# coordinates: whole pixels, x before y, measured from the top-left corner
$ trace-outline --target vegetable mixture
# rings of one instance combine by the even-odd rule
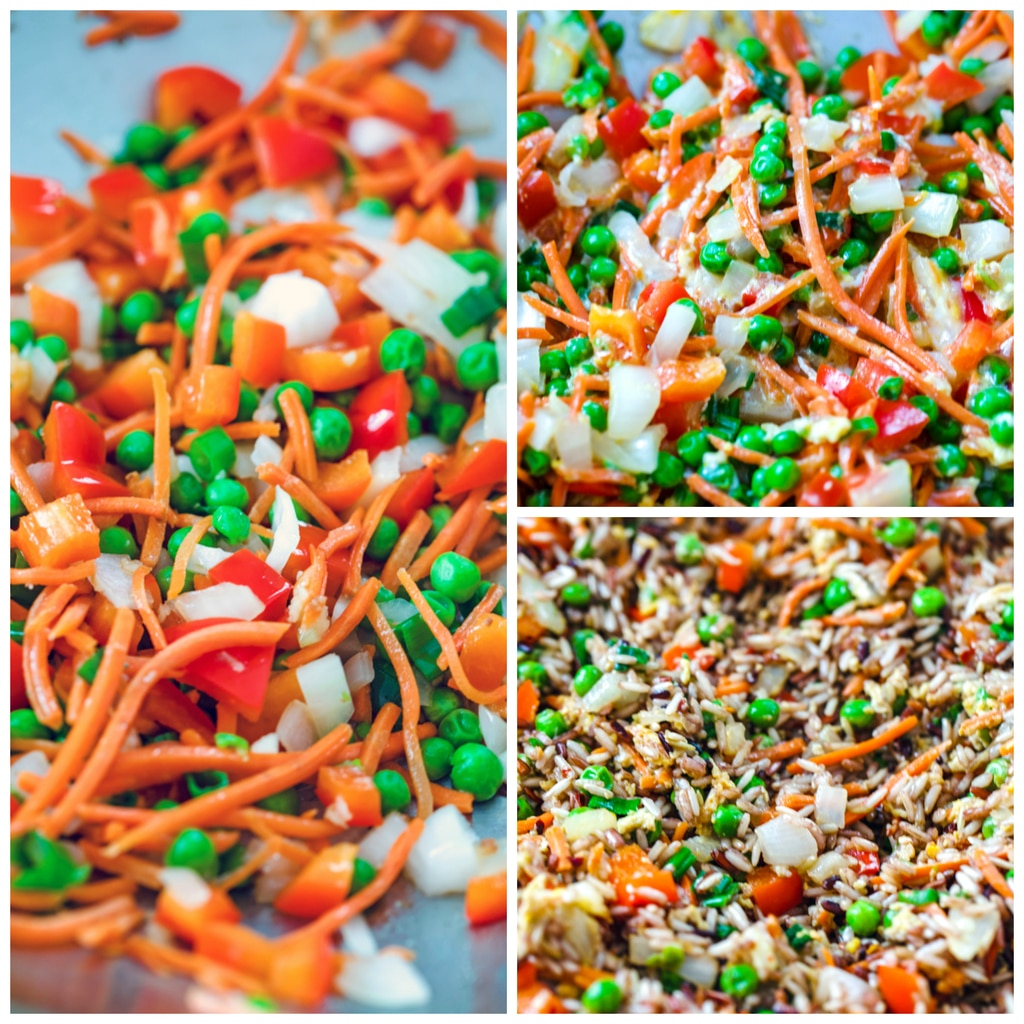
[[[401,74],[406,59],[442,73],[464,20],[495,55],[504,58],[504,27],[484,15],[302,15],[279,65],[253,97],[216,69],[187,65],[160,73],[150,97],[153,121],[132,125],[113,156],[68,132],[64,137],[96,170],[83,203],[52,180],[12,176],[11,711],[12,946],[35,949],[70,944],[126,953],[156,970],[185,974],[204,989],[240,993],[241,1006],[320,1006],[331,990],[376,1007],[423,1006],[432,996],[406,949],[379,950],[361,914],[385,897],[403,870],[424,895],[464,894],[470,926],[505,919],[505,850],[473,832],[471,812],[504,789],[506,625],[501,577],[506,562],[503,210],[496,193],[505,168],[457,141],[460,125]],[[238,901],[256,899],[280,912],[275,937],[247,927]],[[316,66],[298,69],[310,36],[327,54]]]
[[[1010,1012],[1013,1004],[1013,556],[1011,524],[1006,520],[521,520],[518,639],[518,890],[519,1006],[521,1012]]]
[[[829,16],[753,11],[750,29],[734,15],[716,32],[712,15],[656,11],[639,22],[639,36],[658,63],[635,92],[627,79],[637,60],[619,62],[624,26],[599,12],[546,12],[523,23],[518,65],[518,441],[521,500],[527,505],[996,506],[1011,504],[1013,455],[1013,20],[997,11],[883,13],[893,45],[867,54],[848,44],[825,64],[805,37],[804,24],[826,34]]]

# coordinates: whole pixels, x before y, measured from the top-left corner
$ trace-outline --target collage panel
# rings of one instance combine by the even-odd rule
[[[877,507],[1011,505],[1013,494],[1013,18],[1008,12],[873,11],[542,11],[520,12],[517,79],[518,259],[517,370],[520,504],[527,506],[758,506]]]
[[[518,555],[517,934],[519,1011],[607,1013],[1011,1012],[1013,937],[1013,531],[1010,519],[924,518],[604,518],[580,516],[520,518]]]
[[[506,12],[14,11],[11,17],[11,989],[15,1013],[368,1012],[504,1013],[507,1005],[506,586]]]

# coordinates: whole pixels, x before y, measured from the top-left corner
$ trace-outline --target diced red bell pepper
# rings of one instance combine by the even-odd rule
[[[660,892],[674,902],[678,895],[676,885],[670,872],[656,867],[650,860],[646,852],[636,845],[629,845],[616,851],[611,858],[611,880],[616,892],[616,902],[621,905],[637,907],[656,902],[640,890],[651,889]]]
[[[299,524],[299,542],[283,569],[282,576],[293,583],[298,573],[308,568],[311,564],[310,547],[321,544],[327,535],[327,531],[315,526]],[[334,552],[327,560],[327,594],[337,593],[348,572],[351,554],[347,547]]]
[[[404,375],[400,370],[383,375],[362,388],[352,403],[349,410],[353,431],[350,451],[365,449],[371,461],[380,452],[408,443],[408,415],[412,407],[412,396]]]
[[[456,128],[452,115],[446,111],[431,111],[429,125],[423,134],[437,142],[442,148],[447,148],[454,144],[456,137]]]
[[[874,417],[878,425],[878,433],[871,441],[871,446],[880,453],[892,453],[913,441],[923,432],[929,421],[927,414],[903,399],[895,402],[880,399],[877,403]]]
[[[443,494],[449,496],[459,494],[480,487],[488,487],[505,480],[506,474],[507,447],[504,441],[490,439],[467,446],[451,463],[438,473],[437,480]]]
[[[533,230],[542,220],[557,209],[557,201],[552,180],[545,171],[534,169],[518,187],[517,213],[519,220],[527,230]]]
[[[158,285],[162,282],[164,274],[177,245],[177,206],[174,200],[164,194],[157,197],[136,201],[130,209],[129,226],[135,263],[143,271],[150,283]]]
[[[67,403],[57,401],[52,404],[42,430],[42,434],[46,459],[55,464],[76,464],[103,465],[106,459],[106,448],[103,430],[96,421],[77,407]]]
[[[428,508],[433,501],[436,486],[433,471],[425,467],[424,468],[404,474],[402,481],[385,510],[385,515],[392,518],[403,531],[416,513],[421,510]]]
[[[983,92],[985,87],[983,83],[976,78],[956,70],[944,63],[938,63],[923,81],[928,97],[942,102],[944,109],[949,109]]]
[[[873,395],[878,395],[880,386],[888,380],[897,376],[897,373],[882,363],[869,357],[863,357],[858,360],[851,378],[862,385]],[[906,381],[903,388],[906,389]]]
[[[371,777],[359,768],[350,766],[325,766],[318,771],[316,796],[326,808],[331,808],[339,798],[344,802],[349,817],[347,827],[372,827],[382,823],[382,816],[380,792]]]
[[[292,586],[284,577],[258,558],[252,551],[242,549],[211,568],[208,574],[213,583],[229,582],[249,587],[266,607],[257,618],[266,621],[279,619],[285,613]]]
[[[817,371],[817,384],[836,396],[848,410],[853,411],[873,397],[873,392],[861,383],[837,368],[822,364]]]
[[[106,215],[120,222],[128,221],[133,204],[139,200],[155,197],[159,193],[154,183],[134,165],[124,164],[113,168],[91,179],[89,183],[89,190],[96,208]]]
[[[858,177],[863,177],[878,176],[892,173],[892,166],[890,162],[883,160],[872,158],[864,158],[856,161],[855,168]]]
[[[962,289],[961,294],[963,317],[964,321],[968,322],[977,320],[986,323],[991,323],[991,319],[985,310],[984,304],[980,298],[975,292]]]
[[[797,505],[804,507],[847,507],[849,503],[848,491],[842,479],[836,479],[826,469],[816,475],[811,481],[800,489],[797,496]]]
[[[698,76],[707,86],[716,87],[722,72],[717,60],[718,48],[714,41],[706,37],[698,36],[689,46],[683,54],[682,63],[682,68],[687,77]]]
[[[279,117],[266,116],[255,118],[249,128],[261,179],[266,187],[277,188],[287,186],[336,170],[339,164],[334,149],[318,135],[303,126]]]
[[[754,554],[753,548],[748,542],[730,538],[722,543],[719,550],[719,560],[716,572],[716,584],[719,589],[734,593],[740,593],[748,582],[753,562]]]
[[[620,162],[640,149],[649,148],[642,132],[648,121],[648,116],[640,105],[631,98],[619,103],[598,121],[598,133],[610,154]]]
[[[68,229],[72,213],[62,186],[53,179],[12,175],[10,179],[11,196],[10,205],[12,222],[11,243],[15,245],[38,246],[53,240]]]
[[[274,649],[270,647],[235,646],[205,654],[192,661],[180,675],[180,680],[223,702],[250,721],[258,719],[266,694],[274,657]],[[227,618],[212,618],[165,627],[165,634],[169,643],[203,628],[235,620]]]
[[[128,488],[104,468],[85,464],[55,464],[53,472],[53,485],[55,495],[79,494],[86,500],[107,497],[125,497],[130,495]]]
[[[639,297],[638,310],[641,316],[649,319],[660,327],[669,307],[674,303],[689,296],[683,284],[678,280],[651,282],[644,288]]]
[[[759,92],[745,64],[737,58],[731,55],[726,57],[726,69],[722,89],[732,105],[741,106],[751,103],[758,97]]]
[[[23,668],[23,650],[21,645],[11,638],[10,643],[10,707],[11,711],[27,708],[30,706],[28,700]]]
[[[195,65],[170,69],[159,76],[155,84],[153,103],[156,122],[166,130],[174,130],[199,120],[209,121],[234,111],[238,107],[242,92],[241,86],[218,71],[202,66]]]
[[[907,57],[880,50],[865,54],[846,69],[841,78],[842,91],[866,96],[869,90],[868,79],[868,69],[874,67],[881,67],[881,73],[878,79],[880,84],[894,76],[903,76],[911,65]]]
[[[905,115],[893,112],[884,112],[879,117],[878,126],[880,130],[888,130],[893,132],[898,135],[907,135],[913,130],[914,126],[913,120]]]
[[[880,870],[880,862],[878,854],[874,851],[859,849],[848,850],[848,855],[853,859],[856,865],[856,870],[859,876],[874,876],[879,874]]]

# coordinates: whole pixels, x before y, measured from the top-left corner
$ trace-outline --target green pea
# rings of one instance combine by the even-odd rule
[[[682,482],[685,472],[682,461],[672,454],[662,451],[658,453],[656,468],[652,476],[652,480],[657,486],[665,488],[672,488],[677,486]]]
[[[240,388],[238,411],[236,415],[236,422],[246,422],[250,421],[258,406],[260,398],[259,394],[253,387],[242,381]]]
[[[20,351],[34,340],[34,332],[32,327],[26,320],[16,320],[10,321],[10,344]]]
[[[585,607],[591,603],[591,593],[589,588],[586,584],[578,583],[570,583],[561,589],[561,598],[564,603],[574,607]]]
[[[699,258],[703,267],[711,273],[718,275],[724,274],[733,260],[724,243],[720,242],[708,242],[701,249]]]
[[[999,386],[991,386],[980,390],[971,397],[968,404],[970,411],[985,419],[992,419],[998,414],[1012,409],[1013,401],[1011,392],[1005,387]]]
[[[580,247],[584,253],[592,257],[609,257],[616,248],[616,238],[609,228],[602,225],[593,225],[585,230],[580,239]]]
[[[152,435],[144,431],[138,430],[132,430],[119,441],[115,451],[115,459],[122,468],[129,471],[143,472],[153,464],[154,454],[154,440]]]
[[[853,596],[849,586],[844,580],[834,578],[826,585],[822,600],[828,610],[833,611],[841,607],[851,601]]]
[[[783,429],[772,438],[771,449],[774,454],[779,456],[790,455],[800,452],[804,448],[805,442],[801,435],[791,429]]]
[[[776,460],[771,466],[767,467],[766,478],[772,490],[784,492],[791,490],[800,483],[801,474],[800,468],[794,460],[788,457],[784,457]]]
[[[844,703],[840,710],[840,717],[847,722],[854,728],[865,728],[871,725],[876,717],[869,701],[861,699],[853,699]]]
[[[726,838],[732,838],[737,835],[744,813],[740,808],[732,804],[723,804],[716,808],[712,815],[711,824],[716,835]]]
[[[438,733],[442,738],[447,740],[456,748],[470,742],[477,743],[482,742],[482,734],[478,716],[467,709],[459,707],[451,711],[441,719],[438,728]]]
[[[846,920],[854,934],[860,937],[868,937],[875,934],[881,921],[881,912],[876,905],[866,900],[856,900],[849,908],[846,913]]]
[[[588,399],[583,403],[582,410],[590,423],[592,429],[600,433],[604,433],[607,429],[608,423],[608,416],[607,409],[597,401]]]
[[[564,351],[567,361],[570,366],[577,366],[590,358],[593,354],[593,349],[589,340],[585,337],[571,338],[567,343]]]
[[[941,46],[942,42],[951,34],[952,30],[948,20],[943,12],[934,11],[929,13],[921,27],[921,34],[927,45],[934,48]]]
[[[527,447],[523,453],[523,466],[530,475],[534,477],[543,477],[551,470],[551,457],[546,453]]]
[[[72,403],[76,401],[78,396],[78,392],[74,385],[69,379],[62,377],[55,382],[51,388],[50,397],[51,401],[56,402]]]
[[[549,123],[546,117],[536,111],[525,111],[518,114],[517,119],[517,139],[521,140],[525,137],[548,126]]]
[[[983,381],[988,385],[1001,385],[1007,383],[1011,375],[1010,367],[1006,360],[996,355],[991,355],[984,358],[979,365],[978,369]]]
[[[367,557],[377,561],[386,561],[397,542],[401,531],[396,521],[388,516],[383,516],[380,521],[372,536],[366,549]]]
[[[432,691],[426,705],[425,713],[429,721],[438,724],[455,710],[463,710],[460,699],[454,691],[446,687],[438,687]]]
[[[215,531],[231,544],[243,544],[248,537],[252,526],[248,517],[242,509],[228,505],[223,505],[214,510],[212,516],[212,525]]]
[[[216,876],[219,865],[218,858],[214,844],[206,832],[196,828],[187,828],[178,835],[165,854],[165,864],[170,867],[181,867],[190,868],[206,880],[211,880]]]
[[[471,742],[459,746],[453,753],[450,775],[453,787],[457,790],[470,793],[478,800],[489,800],[496,795],[502,784],[504,773],[500,759],[495,753],[479,742]]]
[[[621,24],[615,21],[606,21],[600,27],[599,31],[610,51],[614,54],[622,47],[625,37],[625,31]]]
[[[561,713],[546,707],[538,712],[534,724],[537,731],[551,738],[563,734],[568,731],[567,721]]]
[[[994,785],[1000,787],[1006,782],[1009,775],[1010,767],[1010,763],[1005,757],[1000,757],[992,760],[988,766],[988,773]]]
[[[782,324],[774,317],[761,314],[757,314],[750,319],[747,340],[748,344],[757,351],[768,351],[782,338]]]
[[[434,540],[443,527],[449,522],[453,514],[452,509],[445,505],[434,504],[427,509],[428,516],[431,520],[431,529],[427,536],[427,540]]]
[[[298,816],[300,809],[300,803],[298,791],[294,788],[289,788],[270,795],[256,803],[261,808],[274,813]]]
[[[743,999],[756,991],[760,983],[760,979],[755,968],[748,964],[741,963],[727,966],[723,969],[718,980],[719,987],[724,993],[738,999]]]
[[[662,109],[655,112],[651,117],[649,121],[649,126],[653,129],[660,129],[668,127],[672,121],[673,111],[666,109]]]
[[[427,738],[421,741],[421,750],[427,775],[430,780],[436,782],[445,778],[450,774],[453,755],[455,748],[451,742],[439,736]]]
[[[381,343],[380,352],[381,367],[386,372],[402,371],[408,379],[414,379],[423,371],[426,361],[426,348],[424,340],[420,334],[404,328],[399,328],[390,332]]]
[[[842,257],[845,268],[852,269],[866,262],[870,257],[870,251],[866,243],[859,239],[851,238],[844,242],[839,248],[838,253]]]
[[[171,506],[175,511],[191,514],[201,513],[203,507],[205,486],[195,475],[188,473],[181,473],[171,482],[169,498]]]
[[[122,304],[119,314],[119,318],[122,329],[130,335],[134,337],[143,324],[158,321],[163,314],[163,302],[155,292],[143,290],[131,294]]]
[[[623,1000],[623,994],[621,988],[612,978],[600,978],[589,985],[584,991],[581,997],[581,1006],[588,1013],[596,1013],[600,1014],[617,1012]]]
[[[768,59],[768,51],[766,46],[758,39],[754,37],[748,37],[739,41],[736,45],[736,53],[743,60],[755,65],[761,64]]]
[[[821,68],[814,62],[809,60],[801,60],[796,63],[796,69],[806,87],[813,89],[821,82],[823,75]]]
[[[14,519],[26,514],[27,510],[13,486],[10,489],[10,517]]]
[[[760,698],[752,701],[748,709],[748,720],[755,726],[759,728],[769,728],[774,726],[778,721],[780,714],[780,705],[772,698]]]
[[[938,267],[947,274],[955,274],[958,270],[960,265],[959,258],[955,250],[948,247],[939,247],[934,250],[932,254],[932,258]]]
[[[967,458],[958,446],[951,444],[940,445],[934,463],[935,468],[940,476],[951,478],[958,477],[966,473],[968,466]]]
[[[756,257],[754,263],[756,269],[761,272],[782,275],[784,272],[784,266],[781,257],[776,252],[770,252],[768,257]],[[766,205],[764,202],[762,197],[762,205]]]
[[[431,583],[434,589],[458,603],[468,600],[479,586],[481,578],[479,569],[473,562],[453,552],[446,552],[436,559],[430,571]]]
[[[750,175],[757,183],[772,184],[777,182],[785,175],[785,166],[780,158],[770,153],[762,153],[754,156],[750,165]]]
[[[942,591],[934,587],[924,587],[917,590],[911,598],[911,610],[919,617],[929,617],[938,615],[946,605],[946,599]]]
[[[132,162],[139,163],[148,163],[158,161],[166,154],[173,144],[173,138],[161,128],[154,124],[146,123],[140,123],[130,128],[125,138],[124,147],[125,153]]]
[[[451,445],[456,442],[468,418],[468,411],[464,404],[444,402],[440,402],[434,411],[431,417],[434,432],[443,443]]]
[[[392,770],[384,770],[376,772],[372,780],[380,795],[382,814],[386,815],[394,811],[403,812],[410,804],[412,797],[409,787],[402,775]]]
[[[215,508],[222,506],[229,506],[239,509],[244,509],[248,503],[249,499],[248,493],[244,485],[238,481],[226,478],[212,481],[205,488],[205,502],[208,507]]]
[[[55,334],[49,334],[41,337],[34,343],[34,347],[41,350],[55,363],[59,363],[68,359],[70,354],[66,340]]]
[[[475,391],[485,391],[499,380],[497,354],[495,344],[489,341],[482,341],[469,346],[459,355],[456,366],[456,372],[460,384],[468,390]]]
[[[10,711],[10,740],[50,739],[53,735],[50,729],[40,722],[34,710],[26,708]]]
[[[576,673],[573,679],[573,689],[578,696],[583,696],[592,689],[595,684],[602,678],[603,674],[600,669],[592,665],[583,665]]]
[[[596,631],[589,629],[582,629],[573,633],[570,639],[570,643],[573,649],[575,655],[580,664],[589,664],[592,660],[587,647],[588,642],[597,636]]]
[[[842,96],[835,94],[826,94],[815,101],[812,107],[812,114],[817,115],[822,114],[836,121],[844,121],[850,108]]]
[[[353,864],[353,873],[351,885],[351,894],[357,893],[368,886],[376,877],[378,871],[370,863],[361,858],[356,857]]]
[[[127,556],[131,558],[138,557],[139,549],[134,537],[127,529],[115,526],[100,530],[99,537],[99,544],[101,553]]]
[[[912,520],[904,518],[893,518],[879,533],[880,538],[886,543],[894,547],[905,548],[913,544],[916,539],[916,526]]]
[[[771,446],[766,437],[764,429],[757,425],[745,425],[740,430],[736,439],[736,444],[740,447],[750,451],[766,454],[771,450]]]
[[[600,256],[592,259],[587,269],[588,277],[593,284],[600,286],[607,286],[614,283],[618,270],[618,265],[609,257]]]

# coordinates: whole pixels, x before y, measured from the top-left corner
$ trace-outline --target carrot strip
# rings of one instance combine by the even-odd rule
[[[838,764],[843,761],[867,755],[883,748],[915,728],[919,723],[919,719],[913,714],[891,724],[879,734],[861,742],[842,748],[808,758],[813,763],[828,766]],[[790,765],[788,770],[792,773],[802,771],[799,765]]]
[[[399,569],[409,568],[419,548],[432,528],[432,522],[428,514],[421,509],[412,518],[388,558],[381,573],[381,585],[392,591],[397,590],[398,580],[397,573]]]
[[[133,899],[126,895],[120,895],[107,900],[77,909],[60,911],[54,914],[42,916],[11,913],[10,937],[11,945],[16,948],[47,948],[68,945],[80,939],[83,930],[113,921],[120,920],[126,915],[141,915]]]
[[[289,434],[288,440],[295,454],[295,468],[300,478],[307,483],[316,479],[318,471],[315,446],[308,416],[297,391],[291,388],[278,391],[278,397]]]
[[[788,626],[803,600],[808,596],[825,587],[827,580],[820,578],[816,578],[800,582],[788,592],[781,606],[778,621],[779,627],[784,628]]]
[[[392,703],[385,703],[379,710],[363,743],[361,754],[359,760],[363,769],[367,774],[372,775],[376,772],[381,760],[387,742],[391,735],[394,726],[403,714],[402,709]]]
[[[925,552],[938,545],[938,537],[931,536],[920,543],[911,547],[901,554],[889,570],[886,576],[886,586],[891,590],[913,564],[914,565]]]

